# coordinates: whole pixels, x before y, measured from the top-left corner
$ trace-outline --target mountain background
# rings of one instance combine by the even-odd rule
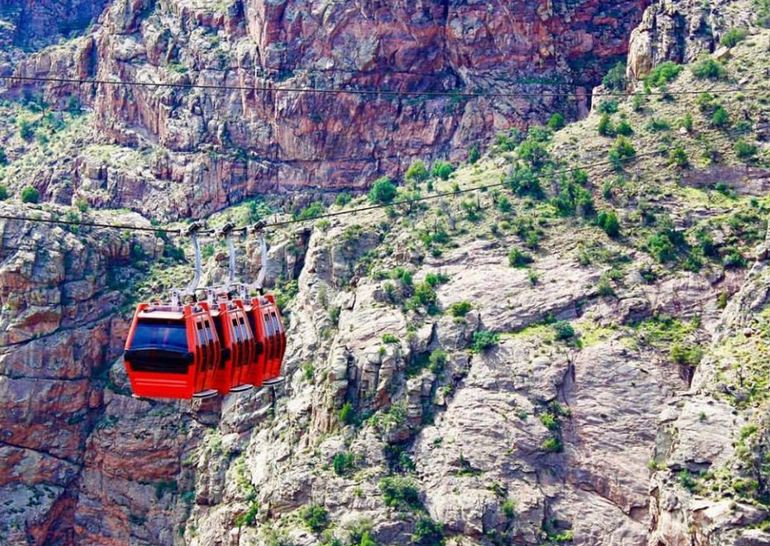
[[[0,545],[224,545],[312,546],[561,544],[699,546],[770,544],[770,428],[767,399],[770,373],[770,54],[768,0],[698,1],[376,2],[277,0],[116,0],[67,2],[2,0],[0,4],[0,198]],[[120,354],[135,302],[158,297],[190,277],[190,250],[184,240],[158,232],[46,224],[12,216],[172,228],[202,217],[212,226],[276,218],[298,222],[271,231],[268,273],[284,312],[289,337],[284,386],[212,401],[167,403],[132,399]],[[223,245],[213,239],[204,245],[205,281],[222,279],[227,263]],[[385,201],[383,176],[399,185],[395,206],[329,218],[316,217]],[[239,275],[253,279],[260,266],[253,240],[239,242]]]

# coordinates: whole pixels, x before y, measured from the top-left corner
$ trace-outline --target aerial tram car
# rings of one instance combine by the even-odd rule
[[[286,334],[274,296],[263,291],[267,262],[267,249],[261,224],[247,229],[247,236],[256,235],[260,240],[262,263],[257,281],[252,285],[235,282],[235,254],[232,236],[234,227],[230,223],[218,230],[217,235],[227,241],[229,257],[229,280],[224,286],[198,288],[201,275],[201,255],[198,237],[201,225],[193,223],[185,234],[191,238],[195,259],[195,276],[184,290],[173,289],[168,302],[142,303],[137,306],[125,345],[124,361],[134,397],[143,398],[172,399],[197,399],[250,390],[254,387],[274,386],[282,382],[281,367],[286,348]]]

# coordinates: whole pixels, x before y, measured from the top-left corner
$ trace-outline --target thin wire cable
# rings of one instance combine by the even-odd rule
[[[174,229],[158,227],[154,227],[138,226],[126,224],[113,224],[93,221],[75,220],[66,220],[50,218],[39,218],[0,213],[0,219],[25,221],[52,224],[102,228],[108,229],[127,230],[158,233],[180,234],[182,229]]]
[[[404,199],[385,204],[377,204],[329,213],[306,219],[294,219],[269,222],[263,225],[267,228],[273,228],[347,215],[401,205],[408,205],[448,197],[452,197],[478,191],[505,186],[505,182],[496,183],[436,193],[431,195],[409,199]],[[63,220],[48,218],[40,218],[0,213],[0,219],[35,222],[51,224],[72,225],[95,228],[140,231],[180,235],[183,230],[171,228],[134,226],[123,224],[112,224],[79,220]],[[606,160],[552,171],[535,176],[539,180],[557,175],[570,173],[580,169],[590,169],[596,167],[615,165],[614,161]],[[659,151],[654,151],[635,155],[630,161],[644,157],[660,155]],[[216,232],[212,229],[201,229],[197,233],[210,235]],[[234,232],[245,232],[250,226],[245,226],[233,229]]]
[[[426,97],[483,98],[508,98],[582,97],[588,95],[569,92],[473,92],[447,91],[402,91],[375,89],[368,90],[358,89],[297,87],[228,85],[162,82],[148,82],[117,80],[62,78],[23,76],[0,76],[2,80],[15,81],[26,81],[42,83],[109,85],[114,86],[217,90],[223,91],[282,92],[317,94],[349,94],[354,95],[396,97],[403,96]],[[708,92],[718,94],[764,92],[768,89],[757,87],[735,87],[731,88],[672,91],[652,91],[644,92],[646,96],[666,95],[692,95]],[[613,92],[593,93],[592,96],[629,97],[638,93],[637,92]]]

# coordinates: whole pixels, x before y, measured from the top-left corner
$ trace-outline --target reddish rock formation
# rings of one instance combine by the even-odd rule
[[[152,212],[162,216],[200,216],[254,194],[298,188],[311,189],[363,188],[381,174],[399,175],[414,158],[448,157],[462,160],[470,147],[509,127],[543,123],[554,110],[573,118],[585,111],[586,89],[598,82],[608,65],[626,52],[628,35],[640,18],[647,0],[608,3],[602,1],[509,3],[392,2],[334,3],[322,6],[302,0],[239,0],[231,3],[169,2],[132,1],[112,3],[92,36],[66,51],[33,57],[17,70],[22,75],[84,77],[92,74],[104,80],[231,86],[239,89],[213,90],[103,85],[94,90],[59,84],[48,86],[48,98],[64,97],[75,91],[96,110],[97,138],[129,146],[166,148],[151,174],[162,181],[149,190],[143,177],[124,177],[111,192],[109,206],[139,209],[146,201],[157,202],[176,189],[181,198]],[[277,90],[282,87],[426,93],[416,96],[304,93]],[[58,182],[41,187],[49,196],[67,199]],[[463,97],[462,93],[525,93],[521,96]],[[581,98],[548,95],[553,91],[579,93]],[[430,96],[430,92],[458,92],[459,96]],[[75,181],[85,174],[76,170]]]

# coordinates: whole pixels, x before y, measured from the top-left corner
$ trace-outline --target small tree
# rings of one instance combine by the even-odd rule
[[[22,190],[20,195],[22,203],[38,203],[40,195],[38,190],[31,186],[25,186]]]
[[[453,173],[454,169],[450,162],[442,161],[437,161],[434,165],[432,171],[433,176],[440,179],[445,181],[448,180],[449,176]]]
[[[0,148],[0,166],[5,166],[9,163],[8,162],[7,156],[4,148]]]
[[[600,211],[597,216],[597,223],[605,232],[609,237],[614,238],[618,237],[620,233],[620,226],[618,218],[614,211]]]
[[[636,151],[631,142],[626,137],[618,137],[609,152],[609,157],[616,169],[622,168],[623,163],[636,156]]]
[[[387,204],[392,202],[397,193],[396,188],[389,177],[383,177],[375,181],[369,193],[369,200],[375,204]]]
[[[575,330],[569,322],[565,321],[559,321],[553,324],[553,328],[555,333],[556,340],[566,340],[571,339],[575,337]]]
[[[613,66],[602,79],[602,83],[607,89],[615,91],[623,91],[626,87],[627,83],[625,75],[626,73],[626,66],[624,62],[619,62]]]
[[[0,184],[0,201],[6,200],[8,197],[8,191],[6,186],[2,184]]]
[[[729,114],[723,106],[717,105],[714,110],[712,115],[711,122],[712,126],[719,128],[724,128],[728,127],[730,123],[730,119]]]
[[[424,181],[428,179],[429,175],[428,170],[425,165],[422,161],[418,160],[413,163],[406,172],[405,177],[409,180],[419,183]]]
[[[345,402],[339,412],[339,420],[343,423],[347,425],[351,425],[355,423],[356,419],[355,410],[350,402]]]
[[[598,126],[598,131],[599,135],[608,137],[612,137],[616,136],[616,130],[613,124],[609,115],[605,113],[603,113],[600,118]]]
[[[563,115],[559,113],[554,113],[550,118],[547,124],[548,128],[554,131],[558,131],[564,127],[566,123]]]

